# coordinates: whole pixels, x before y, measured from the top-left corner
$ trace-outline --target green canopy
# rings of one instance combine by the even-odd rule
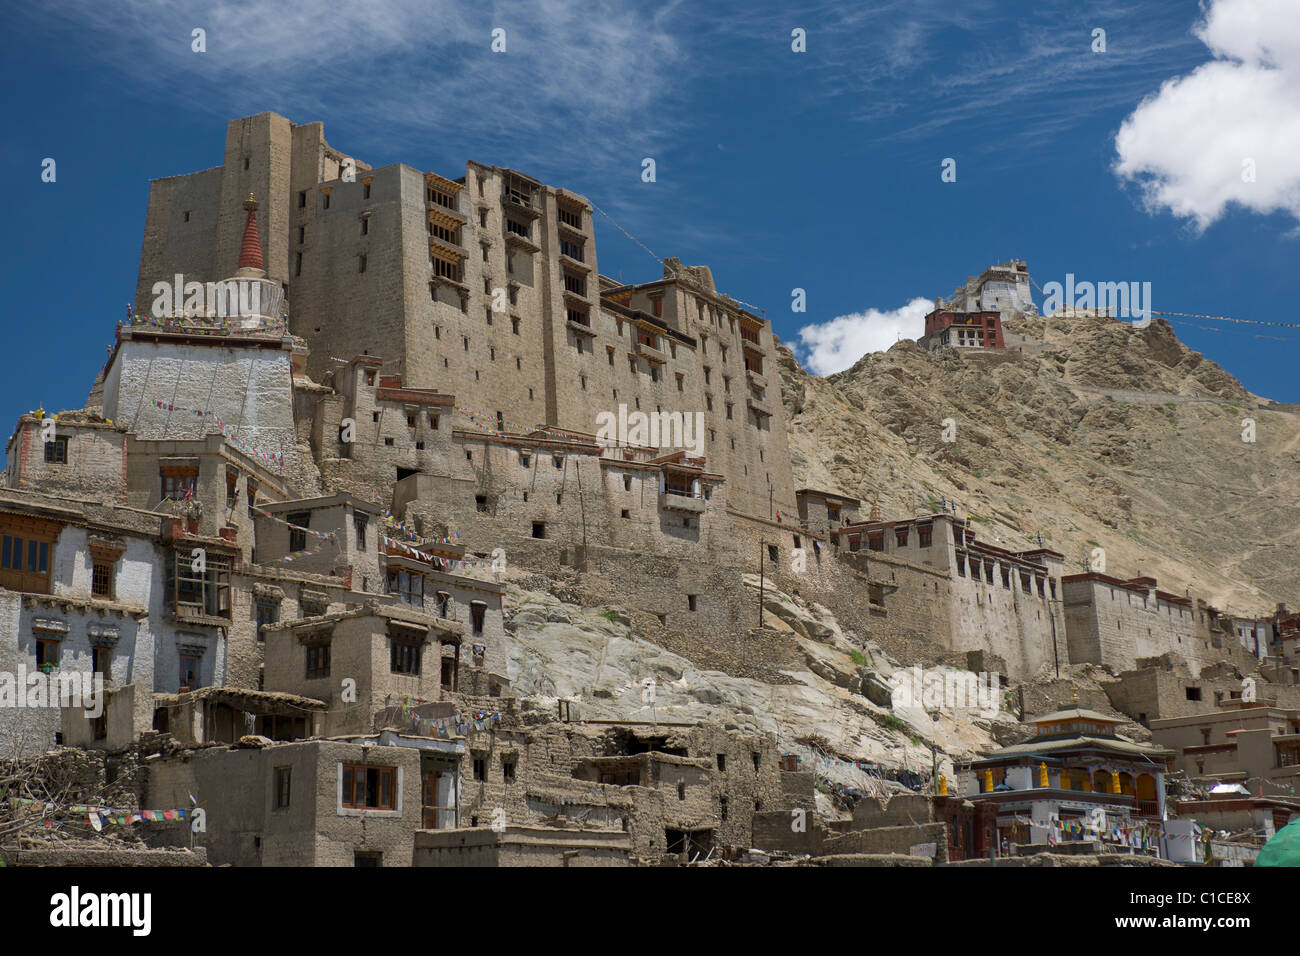
[[[1270,839],[1260,851],[1254,866],[1300,867],[1300,816],[1280,830]]]

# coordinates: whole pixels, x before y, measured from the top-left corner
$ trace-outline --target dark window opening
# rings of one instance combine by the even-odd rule
[[[420,675],[421,645],[390,639],[390,669],[392,673],[415,675]]]
[[[305,550],[307,546],[307,529],[310,523],[311,512],[296,512],[286,515],[286,519],[290,526],[289,541],[289,552],[295,552]]]
[[[48,463],[62,464],[68,462],[68,439],[64,437],[57,437],[44,443],[44,460]]]
[[[326,678],[330,676],[330,646],[327,642],[306,647],[306,662],[305,677],[311,679]]]

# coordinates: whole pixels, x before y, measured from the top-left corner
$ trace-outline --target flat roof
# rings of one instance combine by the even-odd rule
[[[1050,713],[1039,717],[1033,717],[1022,721],[1026,723],[1035,724],[1057,722],[1068,720],[1080,719],[1117,725],[1127,722],[1121,718],[1112,718],[1095,711],[1081,708],[1070,708]]]
[[[358,510],[377,515],[383,514],[384,510],[381,505],[364,501],[348,493],[341,492],[331,495],[264,503],[258,502],[255,507],[268,512],[291,510],[313,510],[344,505],[349,505]]]
[[[825,498],[832,498],[847,502],[853,502],[861,505],[861,499],[856,497],[835,492],[829,492],[811,488],[802,488],[795,491],[796,496],[805,495],[816,495]]]

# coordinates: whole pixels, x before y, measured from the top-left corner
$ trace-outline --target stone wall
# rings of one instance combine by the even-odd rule
[[[286,567],[248,565],[235,575],[231,626],[227,630],[227,665],[223,682],[231,686],[275,690],[287,690],[265,683],[263,668],[266,644],[257,624],[258,604],[263,603],[274,609],[276,622],[290,622],[322,612],[332,614],[345,611],[350,603],[364,600],[368,595],[350,590],[342,580],[307,574]]]
[[[0,672],[12,675],[37,673],[37,640],[50,640],[58,645],[58,665],[49,673],[52,679],[76,673],[80,692],[89,692],[93,671],[93,647],[102,645],[109,654],[103,679],[107,688],[138,684],[149,690],[154,683],[156,627],[163,625],[150,613],[159,600],[154,578],[156,558],[152,542],[135,538],[120,539],[124,549],[114,568],[114,594],[108,601],[91,599],[91,564],[86,528],[66,525],[51,549],[51,595],[25,595],[0,589]],[[0,756],[15,756],[52,747],[64,724],[58,700],[46,700],[42,706],[4,707],[5,718],[0,724]],[[148,726],[151,706],[147,692],[132,699],[129,721],[138,726]],[[26,693],[25,701],[38,704]]]
[[[422,830],[415,834],[414,865],[434,867],[561,867],[628,866],[629,839],[624,832],[585,828],[581,829],[509,826],[500,831],[485,828],[444,831]]]
[[[125,436],[123,428],[104,424],[74,423],[57,423],[53,433],[54,439],[66,439],[66,459],[61,462],[47,461],[42,419],[25,414],[20,419],[8,449],[7,486],[22,490],[33,490],[66,498],[122,503],[126,502],[126,475]]]
[[[206,849],[212,864],[246,866],[353,866],[356,852],[382,853],[384,866],[411,866],[414,832],[421,826],[420,751],[408,747],[365,746],[345,742],[311,741],[277,744],[264,748],[210,748],[156,760],[150,765],[145,806],[188,807],[191,793],[207,813],[206,832],[195,835],[195,842]],[[395,810],[357,810],[340,807],[341,763],[397,768]],[[276,808],[275,769],[282,767],[290,770],[290,806]],[[161,831],[154,839],[188,842],[188,823],[182,820]]]
[[[667,852],[666,830],[711,830],[713,845],[747,847],[751,840],[753,815],[783,804],[774,741],[762,735],[741,735],[707,725],[690,727],[642,725],[601,729],[601,725],[546,723],[520,729],[500,726],[487,731],[470,731],[462,785],[461,826],[488,826],[496,809],[503,810],[508,824],[530,825],[555,817],[580,819],[607,828],[625,828],[631,837],[633,857],[656,858]],[[685,752],[683,757],[655,755],[650,762],[655,768],[640,785],[622,786],[601,784],[589,761],[626,752],[630,741],[640,741],[640,746]],[[474,760],[482,761],[483,778],[475,779]],[[513,768],[513,782],[507,782],[507,770]]]
[[[367,615],[347,617],[304,630],[304,624],[283,624],[265,628],[266,643],[265,690],[283,691],[324,701],[330,706],[322,719],[322,736],[371,732],[374,728],[374,715],[386,707],[399,705],[408,697],[413,703],[438,701],[442,698],[441,677],[442,648],[435,630],[420,645],[420,664],[418,674],[393,673],[387,618]],[[328,674],[309,677],[307,670],[308,643],[327,642],[330,648]],[[355,681],[355,690],[344,690],[344,681]],[[315,619],[306,619],[310,626]]]
[[[1101,664],[1117,671],[1133,670],[1140,659],[1171,655],[1185,662],[1194,676],[1203,668],[1225,659],[1234,659],[1249,668],[1255,665],[1253,656],[1231,635],[1212,634],[1203,623],[1207,613],[1202,609],[1167,600],[1156,593],[1155,588],[1136,588],[1105,580],[1083,578],[1063,581],[1066,627],[1071,661]]]
[[[152,184],[136,307],[147,313],[151,283],[181,272],[187,280],[211,281],[228,275],[237,261],[246,195],[254,194],[269,279],[287,285],[292,329],[312,347],[307,371],[318,380],[361,351],[382,358],[384,373],[401,375],[410,387],[437,388],[490,420],[499,414],[516,429],[549,423],[591,434],[599,412],[629,409],[706,415],[705,452],[732,484],[732,506],[764,516],[796,513],[783,410],[774,367],[776,342],[770,325],[715,291],[706,271],[669,264],[669,279],[634,287],[613,307],[602,303],[591,206],[581,195],[471,161],[459,183],[398,164],[374,170],[359,162],[355,182],[340,179],[342,155],[325,144],[320,124],[293,125],[284,117],[266,113],[229,123],[223,168]],[[459,266],[459,277],[447,282],[434,273],[431,250]],[[655,337],[648,352],[636,340],[637,327]],[[429,186],[450,197],[452,209],[430,198]],[[747,372],[746,348],[762,367]],[[434,234],[432,225],[451,230],[452,241]],[[745,327],[754,329],[758,342],[741,337]],[[528,194],[515,202],[507,186]],[[576,224],[561,221],[561,206]]]
[[[127,426],[138,440],[196,441],[218,431],[217,418],[232,430],[231,435],[257,452],[285,456],[283,473],[294,474],[298,464],[297,439],[293,416],[291,368],[292,341],[259,337],[214,336],[212,341],[186,342],[182,336],[122,328],[119,344],[109,367],[104,386],[104,416]],[[195,410],[214,412],[212,416],[196,415]],[[152,403],[161,401],[170,407],[161,409]]]
[[[869,829],[855,830],[845,834],[828,836],[823,843],[821,849],[824,855],[859,854],[889,854],[912,855],[911,848],[930,843],[935,845],[934,857],[926,856],[937,864],[947,863],[948,854],[948,828],[946,823],[928,823],[919,825],[877,827]]]

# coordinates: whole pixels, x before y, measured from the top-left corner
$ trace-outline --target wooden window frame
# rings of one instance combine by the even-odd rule
[[[231,556],[208,551],[205,556],[206,570],[203,576],[191,570],[192,557],[188,548],[177,548],[167,564],[166,589],[170,610],[180,616],[203,616],[232,620],[231,576],[234,562]],[[201,601],[182,600],[182,596],[193,597],[196,592]]]
[[[459,261],[451,258],[436,254],[431,254],[433,270],[435,277],[445,279],[458,284],[462,282],[463,270]]]
[[[0,585],[14,591],[49,594],[51,589],[51,578],[55,547],[63,525],[41,519],[20,515],[0,515]]]
[[[580,232],[583,228],[582,223],[582,213],[577,210],[568,208],[561,203],[557,203],[557,219],[562,223]]]
[[[411,606],[420,608],[424,608],[424,575],[415,571],[409,571],[403,568],[389,568],[386,577],[386,593],[398,596],[402,602]]]
[[[331,643],[326,640],[305,645],[305,679],[318,679],[330,677],[331,653]]]
[[[178,669],[178,686],[191,689],[200,686],[198,682],[201,678],[200,669],[203,655],[185,652],[180,652],[179,657],[180,665]],[[194,661],[192,681],[185,681],[186,661]]]
[[[191,492],[191,498],[197,491],[197,485],[199,474],[199,465],[160,465],[159,472],[162,501],[180,501],[185,499],[187,490]]]
[[[271,598],[255,598],[254,603],[254,614],[257,630],[257,641],[265,641],[264,631],[264,627],[279,622],[281,601]],[[263,612],[269,612],[265,616]]]
[[[586,276],[567,270],[563,270],[563,279],[565,291],[572,294],[585,297],[587,293]]]
[[[47,666],[52,670],[58,667],[61,661],[61,641],[50,638],[37,637],[36,642],[36,666],[38,670],[44,671]],[[51,647],[53,655],[53,660],[48,660]]]
[[[341,767],[341,807],[345,809],[394,811],[396,807],[397,767],[344,763]]]

